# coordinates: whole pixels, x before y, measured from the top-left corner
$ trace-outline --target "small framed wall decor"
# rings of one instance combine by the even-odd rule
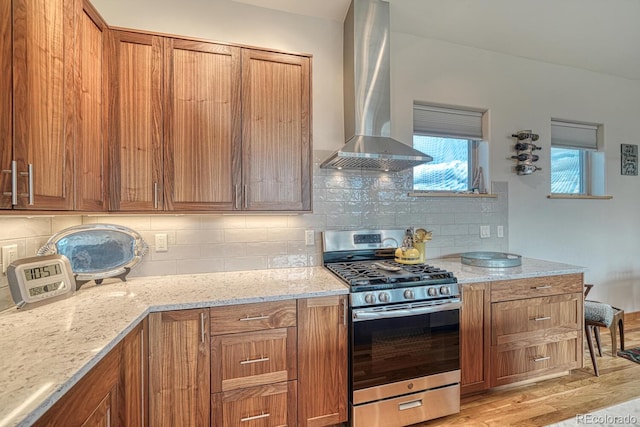
[[[621,144],[621,175],[631,175],[638,176],[638,145]]]

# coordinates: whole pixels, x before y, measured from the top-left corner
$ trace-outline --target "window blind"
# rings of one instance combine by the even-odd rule
[[[418,104],[414,104],[413,112],[414,130],[414,134],[429,136],[444,137],[475,140],[483,140],[483,113],[479,111],[440,107]]]
[[[597,151],[597,133],[598,125],[583,124],[552,120],[551,123],[551,145],[558,147]]]

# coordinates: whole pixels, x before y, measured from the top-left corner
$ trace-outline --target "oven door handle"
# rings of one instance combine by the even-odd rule
[[[411,316],[419,315],[457,309],[461,309],[461,301],[449,303],[418,307],[393,309],[393,308],[383,310],[361,309],[356,309],[352,310],[352,318],[354,322],[363,321]]]

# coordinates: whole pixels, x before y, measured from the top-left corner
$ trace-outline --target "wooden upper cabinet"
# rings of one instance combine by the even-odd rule
[[[240,48],[231,46],[175,39],[165,39],[165,104],[164,136],[165,151],[164,162],[165,204],[167,210],[205,211],[210,210],[222,211],[233,210],[238,202],[238,184],[240,180],[240,139],[241,135],[240,100]]]
[[[210,421],[210,354],[209,309],[197,309],[154,313],[149,314],[149,341],[150,345],[149,366],[149,413],[151,426],[208,426]]]
[[[162,63],[163,38],[152,35],[115,30],[110,32],[109,91],[109,141],[111,146],[109,161],[111,175],[110,186],[110,206],[111,210],[130,211],[140,211],[161,210],[163,206],[162,188],[163,166],[163,156],[162,78],[163,74]]]
[[[22,209],[67,210],[73,209],[73,149],[75,126],[75,89],[74,73],[75,41],[78,37],[76,19],[80,15],[81,1],[74,0],[4,0],[1,7],[5,9],[12,3],[12,52],[13,134],[13,150],[12,159],[17,162],[17,203],[13,208]],[[2,94],[3,115],[9,104],[6,100],[7,71],[6,58],[3,57]],[[7,11],[2,10],[2,56],[6,57],[6,46],[8,39],[6,32]],[[7,119],[2,117],[3,146],[6,151]],[[2,152],[3,170],[12,169],[5,161],[6,154]],[[2,184],[6,186],[7,174],[3,173]],[[2,204],[6,207],[6,200],[3,196]]]
[[[0,2],[0,209],[12,209],[11,197],[5,193],[11,192],[11,164],[13,156],[13,119],[12,72],[12,2],[4,0]]]
[[[105,180],[105,155],[107,147],[106,133],[104,127],[106,111],[105,92],[105,80],[103,76],[106,70],[105,61],[105,42],[107,26],[88,0],[84,0],[82,13],[79,20],[80,32],[77,51],[79,71],[77,94],[77,125],[75,151],[75,190],[76,200],[75,209],[82,211],[101,211],[106,209]]]
[[[302,56],[243,49],[242,66],[242,127],[243,209],[263,211],[311,211],[311,144],[310,117],[311,113],[310,94],[310,58]]]

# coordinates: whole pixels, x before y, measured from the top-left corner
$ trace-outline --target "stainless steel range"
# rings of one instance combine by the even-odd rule
[[[362,230],[358,231],[326,231],[323,235],[323,260],[326,267],[350,286],[350,423],[357,427],[400,427],[459,412],[460,402],[459,314],[461,305],[461,296],[457,281],[452,273],[433,266],[423,264],[405,265],[394,261],[395,250],[402,244],[405,230]]]

